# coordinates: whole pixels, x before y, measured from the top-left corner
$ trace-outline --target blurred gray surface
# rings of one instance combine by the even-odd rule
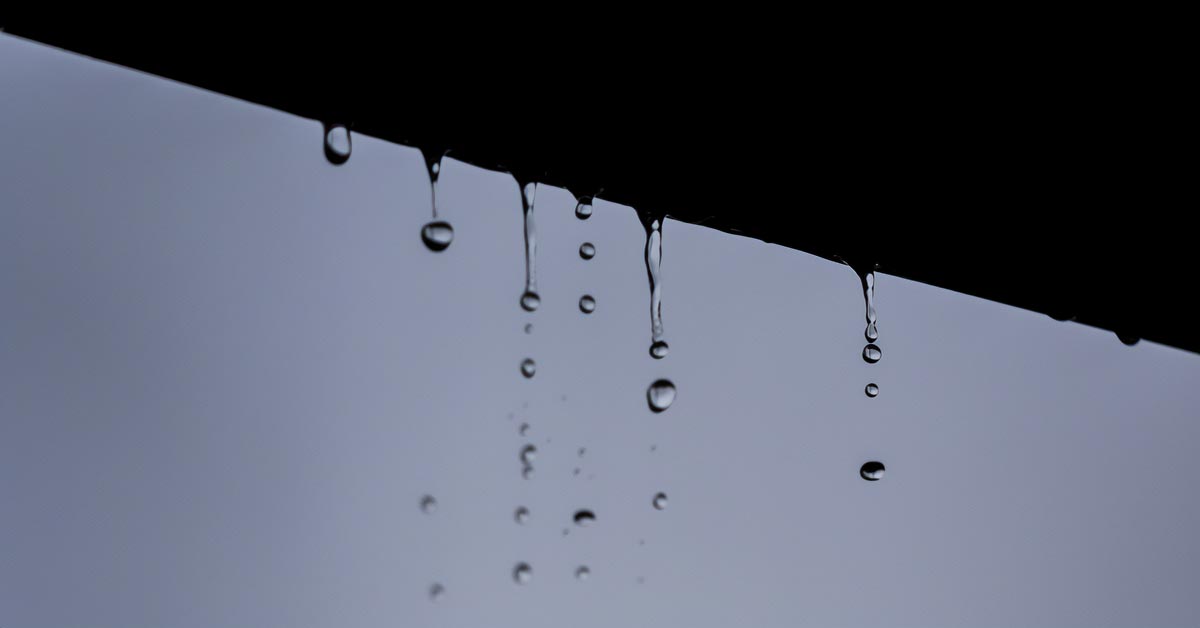
[[[1199,357],[1147,342],[1126,348],[1108,333],[888,276],[876,280],[882,362],[862,362],[863,299],[851,269],[798,252],[668,219],[663,229],[663,315],[670,356],[652,360],[643,230],[632,208],[597,201],[592,219],[580,221],[567,191],[540,185],[536,200],[540,310],[523,312],[524,252],[519,188],[510,176],[444,160],[439,186],[439,217],[455,225],[455,242],[438,255],[423,247],[418,232],[430,218],[430,186],[419,151],[355,134],[350,161],[334,167],[323,157],[321,124],[0,35],[0,626],[412,626],[416,627],[811,626],[1192,626],[1200,624],[1196,491],[1193,484]],[[675,381],[679,398],[662,415],[649,412],[645,389],[661,376]],[[519,451],[528,442],[538,446],[533,479],[522,479]],[[864,483],[857,471],[869,459],[888,465],[884,480]],[[533,566],[533,580],[518,586],[511,573],[519,561]],[[597,514],[586,529],[571,522],[579,507]],[[584,293],[597,298],[593,315],[578,311]],[[525,357],[538,361],[535,378],[520,376]],[[596,244],[595,260],[579,259],[583,241]],[[671,498],[663,512],[650,505],[659,490]],[[431,515],[418,506],[427,493],[439,503]],[[518,505],[532,511],[527,525],[513,521]],[[580,564],[592,569],[586,582],[572,576]]]

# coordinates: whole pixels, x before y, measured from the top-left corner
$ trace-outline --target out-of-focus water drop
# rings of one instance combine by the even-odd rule
[[[535,460],[537,452],[536,445],[529,444],[522,448],[520,455],[520,461],[529,466]]]
[[[528,564],[523,562],[516,565],[513,570],[513,579],[517,584],[522,585],[529,583],[532,578],[532,567]]]
[[[880,360],[882,355],[881,350],[876,344],[869,344],[864,347],[862,355],[864,360],[869,363],[875,363]]]
[[[653,497],[652,502],[653,507],[658,510],[663,510],[667,507],[668,503],[668,498],[666,494],[662,492],[659,492]]]
[[[581,312],[588,314],[594,312],[596,305],[595,299],[589,295],[584,295],[580,298],[579,305]]]
[[[580,245],[579,253],[580,257],[585,260],[591,260],[595,256],[596,250],[594,245],[588,241]]]
[[[534,476],[535,472],[534,468],[530,465],[525,465],[522,470],[522,475],[523,479],[527,480],[531,480]]]
[[[869,383],[865,388],[865,392],[867,396],[873,398],[877,396],[879,392],[879,388],[877,384],[873,383]]]
[[[435,221],[426,224],[422,229],[421,236],[424,243],[430,251],[439,252],[445,250],[452,242],[454,235],[453,227],[448,223],[444,221]]]
[[[527,423],[522,423],[519,428],[518,432],[521,437],[527,435],[530,429],[530,425]]]
[[[445,587],[439,583],[433,583],[429,589],[429,597],[431,601],[436,602],[440,600],[445,595]]]
[[[437,509],[438,504],[436,498],[431,495],[424,495],[420,501],[420,508],[425,514],[433,514]]]
[[[876,461],[871,461],[863,464],[860,470],[860,475],[864,480],[871,481],[877,481],[883,478],[885,471],[885,467],[883,463]]]
[[[651,410],[657,413],[662,412],[669,408],[675,399],[676,395],[676,389],[673,383],[668,380],[661,379],[654,382],[649,388],[647,392],[647,397]]]
[[[522,361],[520,367],[521,373],[527,378],[532,378],[536,373],[536,364],[534,360],[529,357]]]
[[[577,580],[583,581],[589,578],[591,573],[590,569],[586,566],[579,566],[575,572],[575,576]]]
[[[528,522],[530,517],[530,513],[527,508],[522,506],[516,509],[514,513],[514,520],[519,524],[523,525]]]
[[[593,523],[596,518],[594,513],[590,510],[583,509],[577,511],[574,515],[573,520],[576,525],[582,527],[586,527]]]
[[[344,164],[351,156],[351,138],[348,128],[340,124],[327,124],[325,128],[324,141],[324,152],[329,162],[336,165]]]
[[[527,323],[524,327],[524,333],[527,334],[532,334],[534,328],[532,323]]]

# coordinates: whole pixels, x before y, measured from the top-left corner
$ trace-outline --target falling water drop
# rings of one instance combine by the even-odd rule
[[[651,301],[651,321],[652,341],[650,353],[655,359],[660,359],[667,354],[667,346],[664,339],[664,332],[661,313],[661,299],[662,285],[660,272],[662,256],[662,226],[661,219],[647,214],[641,216],[646,232],[645,260],[650,283]],[[655,346],[661,343],[661,349],[656,351]]]
[[[534,468],[530,465],[525,465],[522,470],[522,475],[523,479],[527,480],[531,480],[534,476],[535,472]]]
[[[661,379],[654,382],[649,388],[647,392],[647,396],[650,407],[653,412],[658,413],[665,411],[673,402],[676,396],[676,389],[673,383],[668,380]]]
[[[528,334],[532,334],[533,330],[533,324],[531,323],[527,323],[524,327],[524,333]]]
[[[669,353],[669,345],[664,341],[660,340],[652,343],[649,351],[651,356],[656,359],[661,359]]]
[[[532,578],[532,569],[530,565],[522,562],[516,565],[513,570],[513,578],[516,583],[522,585],[529,583]]]
[[[580,257],[585,260],[590,260],[595,256],[596,250],[594,245],[588,241],[580,245],[579,253]]]
[[[537,449],[535,445],[529,444],[522,448],[520,455],[520,460],[526,465],[531,465],[537,454]]]
[[[578,449],[577,453],[580,458],[584,457],[586,454],[587,449],[582,447]]]
[[[587,314],[594,312],[596,305],[595,299],[589,295],[585,295],[580,298],[579,305],[580,310],[584,313]]]
[[[349,130],[343,124],[325,124],[324,151],[329,162],[336,165],[344,164],[351,155],[351,139]]]
[[[863,271],[857,271],[859,275],[863,290],[866,309],[865,311],[866,325],[864,336],[868,342],[875,342],[878,338],[876,309],[874,303],[874,292],[875,276],[873,270],[867,270]]]
[[[580,200],[577,204],[575,211],[575,215],[581,220],[585,220],[591,217],[593,210],[591,202],[588,200]]]
[[[869,344],[864,347],[862,355],[864,360],[869,363],[875,363],[880,360],[882,355],[881,350],[876,344]]]
[[[520,369],[523,375],[527,378],[532,378],[536,372],[536,364],[534,360],[530,358],[526,358],[520,365]]]
[[[435,221],[426,224],[422,229],[421,236],[424,243],[431,251],[438,252],[442,251],[449,247],[454,237],[454,231],[452,226],[448,223],[444,221]]]
[[[439,583],[433,583],[429,589],[429,597],[431,601],[436,602],[444,596],[445,592],[445,587]]]
[[[514,520],[519,524],[524,525],[529,520],[530,514],[529,510],[525,507],[521,507],[517,508],[514,514]]]
[[[574,515],[573,520],[576,525],[582,527],[586,527],[593,523],[596,518],[594,513],[589,510],[579,510]]]
[[[540,306],[540,298],[537,293],[536,270],[536,229],[534,217],[534,205],[537,183],[530,182],[522,185],[521,192],[524,221],[526,267],[526,277],[525,290],[520,299],[521,307],[527,311],[533,312]]]
[[[667,506],[668,502],[668,498],[666,494],[662,492],[658,492],[654,497],[652,501],[653,507],[658,510],[664,510]]]
[[[586,566],[580,566],[575,570],[575,575],[576,579],[581,581],[586,580],[590,577],[590,569]]]
[[[420,501],[420,508],[425,514],[433,514],[437,509],[438,504],[436,499],[431,495],[424,495]]]
[[[877,396],[879,392],[879,388],[877,384],[873,383],[869,383],[865,388],[865,392],[867,396],[873,398]]]
[[[524,436],[527,435],[530,429],[530,425],[527,423],[522,423],[518,431],[520,436]]]
[[[860,475],[864,480],[871,481],[877,481],[883,478],[885,470],[885,467],[883,463],[875,461],[871,461],[862,465],[860,471]]]

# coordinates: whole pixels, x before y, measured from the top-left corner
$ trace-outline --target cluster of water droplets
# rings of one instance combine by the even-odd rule
[[[855,269],[860,279],[864,296],[866,326],[863,334],[867,342],[862,353],[863,360],[869,364],[875,364],[882,358],[882,352],[877,343],[879,336],[877,326],[877,317],[874,296],[875,280],[874,267],[863,269]],[[860,478],[869,481],[877,481],[883,478],[885,468],[882,462],[871,461],[863,464],[860,470]],[[879,386],[872,381],[865,386],[864,391],[867,397],[874,398],[879,395]]]

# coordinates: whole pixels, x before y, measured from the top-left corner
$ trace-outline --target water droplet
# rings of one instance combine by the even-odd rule
[[[438,252],[445,250],[451,243],[453,239],[454,233],[453,227],[449,223],[442,221],[436,221],[426,224],[422,229],[421,236],[424,243],[431,251]]]
[[[540,299],[537,293],[536,270],[536,230],[534,216],[534,205],[537,183],[530,182],[521,187],[524,223],[526,269],[526,279],[525,290],[520,301],[522,308],[531,312],[536,310],[540,304]]]
[[[661,297],[662,287],[661,274],[662,242],[661,221],[649,215],[643,215],[642,218],[647,234],[645,253],[645,260],[650,283],[651,301],[651,317],[652,343],[650,352],[653,357],[660,359],[666,355],[667,347],[665,342],[661,311]],[[661,343],[662,348],[656,351],[655,346]]]
[[[523,423],[519,428],[519,436],[523,436],[527,435],[530,429],[530,425],[527,423]]]
[[[349,130],[343,125],[337,124],[327,124],[325,128],[324,143],[324,151],[328,161],[336,165],[345,163],[351,155],[351,139]]]
[[[526,378],[532,378],[536,372],[536,364],[533,359],[527,358],[521,362],[520,370]]]
[[[596,250],[594,245],[590,242],[586,242],[581,245],[579,251],[580,257],[585,260],[590,260],[595,256]]]
[[[579,510],[574,515],[573,520],[576,525],[582,527],[586,527],[593,523],[596,518],[593,512],[589,510]]]
[[[867,396],[873,398],[877,396],[879,392],[879,387],[874,383],[869,383],[865,388],[865,392]]]
[[[533,324],[529,323],[524,326],[524,332],[527,334],[531,334],[533,331]]]
[[[654,382],[648,389],[647,396],[650,407],[652,411],[657,413],[665,411],[673,402],[676,396],[676,389],[672,382],[664,379],[661,379]]]
[[[582,447],[580,448],[579,448],[577,453],[580,458],[584,457],[586,453],[587,449]]]
[[[866,307],[865,314],[867,324],[864,333],[866,340],[873,343],[878,339],[877,322],[876,311],[874,303],[874,290],[875,276],[873,270],[867,270],[863,271],[858,271],[863,290]]]
[[[668,503],[668,498],[666,494],[662,492],[658,492],[654,497],[652,501],[653,507],[658,510],[664,510]]]
[[[433,514],[437,509],[437,500],[431,495],[424,495],[420,501],[420,507],[423,512],[427,514]]]
[[[532,578],[532,567],[526,563],[518,563],[513,570],[513,578],[516,583],[522,585],[529,583]]]
[[[590,569],[586,566],[580,566],[575,570],[575,575],[576,579],[581,581],[586,580],[590,577]]]
[[[429,589],[429,597],[431,601],[436,602],[444,596],[445,592],[444,586],[439,583],[433,583]]]
[[[580,220],[585,220],[592,216],[593,209],[591,203],[586,201],[579,201],[575,210],[575,214]]]
[[[520,507],[516,509],[514,515],[514,519],[517,523],[522,525],[526,523],[529,519],[530,513],[528,509],[524,507]]]
[[[585,295],[580,298],[579,305],[580,310],[584,313],[587,314],[594,312],[596,305],[595,299],[589,295]]]
[[[881,350],[876,344],[869,344],[864,347],[862,355],[864,360],[869,363],[875,363],[880,360],[882,355]]]
[[[537,450],[536,445],[528,444],[520,451],[520,460],[527,465],[531,465],[537,454]]]
[[[534,292],[525,292],[521,297],[520,304],[523,309],[530,312],[536,311],[540,305],[540,298],[538,294]]]
[[[885,467],[883,463],[875,461],[864,463],[860,470],[860,475],[864,480],[871,481],[877,481],[883,478]]]
[[[523,479],[527,480],[531,480],[534,476],[535,472],[534,468],[530,465],[525,465],[522,470],[522,475]]]
[[[1134,335],[1130,335],[1122,334],[1118,333],[1117,336],[1120,342],[1127,346],[1133,346],[1137,344],[1140,340],[1140,338]]]
[[[669,345],[664,341],[660,340],[652,343],[649,351],[651,356],[656,359],[663,359],[669,352]]]
[[[581,468],[577,467],[576,466],[573,470],[573,476],[577,476],[581,474]]]
[[[426,161],[431,187],[431,205],[433,222],[436,222],[438,217],[438,209],[437,194],[438,182],[440,171],[440,161],[445,152],[433,150],[427,152],[423,148],[422,153]]]

